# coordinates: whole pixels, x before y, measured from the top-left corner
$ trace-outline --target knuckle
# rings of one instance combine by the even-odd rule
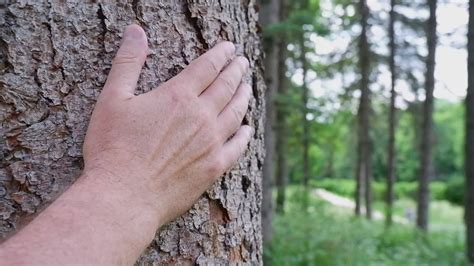
[[[236,106],[232,106],[231,109],[231,111],[235,120],[235,122],[240,124],[245,114],[242,108]]]
[[[207,128],[209,128],[212,124],[212,120],[213,122],[212,116],[210,112],[205,110],[204,108],[200,108],[195,112],[198,117],[197,116],[197,121],[203,126]]]
[[[216,62],[212,59],[208,57],[204,57],[206,58],[203,58],[203,64],[205,69],[212,72],[212,73],[216,75],[219,74],[220,70],[220,69]]]
[[[225,170],[225,164],[223,159],[219,157],[214,157],[216,158],[212,159],[209,165],[208,172],[209,176],[214,179],[215,178],[221,175]]]
[[[231,98],[235,92],[235,87],[236,87],[234,83],[231,79],[223,77],[219,77],[219,82],[223,88],[226,94],[228,95],[225,95],[229,98]]]
[[[143,56],[144,57],[146,55],[140,52],[127,51],[129,50],[124,51],[119,50],[116,57],[113,60],[113,65],[133,64],[140,62]]]
[[[184,110],[189,109],[194,104],[193,102],[193,98],[189,95],[187,93],[183,93],[182,90],[181,90],[174,88],[170,88],[167,92],[169,95],[171,103],[173,106]]]
[[[175,90],[169,90],[169,95],[170,101],[172,106],[179,106],[183,104],[184,100],[183,98],[184,98],[182,94]]]
[[[222,143],[223,141],[221,136],[217,134],[213,134],[211,138],[211,148],[214,150],[218,148]],[[215,132],[215,130],[212,131]]]
[[[239,157],[243,155],[247,149],[247,144],[248,146],[247,142],[243,141],[244,142],[240,143],[239,148]]]

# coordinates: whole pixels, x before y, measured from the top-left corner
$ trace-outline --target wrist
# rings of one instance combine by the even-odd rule
[[[103,218],[106,223],[116,226],[118,230],[124,230],[137,235],[140,239],[144,238],[151,242],[156,231],[162,224],[162,218],[157,207],[157,199],[152,197],[151,193],[136,185],[127,183],[123,180],[137,181],[138,177],[129,176],[125,179],[109,172],[97,169],[85,171],[78,180],[75,185],[80,194],[89,195],[90,207],[92,211],[104,216]]]

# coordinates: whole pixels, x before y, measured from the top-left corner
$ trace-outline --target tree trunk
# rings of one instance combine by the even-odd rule
[[[305,32],[302,30],[299,42],[300,50],[300,60],[302,67],[302,83],[301,87],[302,91],[302,112],[303,134],[302,140],[303,154],[303,176],[304,196],[304,205],[305,209],[308,205],[309,181],[310,176],[309,161],[309,139],[310,135],[309,128],[309,122],[307,118],[308,111],[308,107],[309,91],[306,79],[307,79],[307,73],[309,68],[308,63],[306,56],[305,36]]]
[[[394,196],[394,185],[396,177],[396,160],[395,139],[396,117],[396,110],[395,106],[396,94],[395,88],[396,82],[395,55],[396,51],[394,26],[395,22],[395,0],[391,0],[390,19],[389,28],[389,32],[390,44],[389,42],[390,54],[389,64],[391,75],[391,94],[389,112],[389,132],[388,155],[388,159],[387,180],[386,203],[386,223],[389,227],[392,223],[392,219]]]
[[[264,73],[267,89],[265,94],[266,110],[265,133],[265,161],[263,167],[263,177],[262,224],[262,228],[264,245],[271,243],[272,233],[272,225],[273,205],[272,190],[274,181],[275,157],[275,135],[274,130],[276,110],[275,109],[275,102],[274,98],[279,86],[278,79],[279,68],[278,61],[279,48],[276,36],[273,34],[264,38],[264,46],[265,54],[264,65],[265,69]],[[280,0],[270,0],[268,1],[261,1],[262,5],[260,17],[260,22],[264,28],[279,22],[279,16]]]
[[[474,145],[472,145],[474,142],[474,0],[469,0],[469,16],[468,39],[468,89],[465,102],[466,112],[465,152],[465,213],[466,235],[466,251],[469,262],[474,264]]]
[[[427,38],[428,54],[426,64],[425,91],[425,100],[423,108],[422,134],[421,137],[421,150],[420,152],[421,160],[418,193],[417,220],[417,225],[421,230],[426,231],[428,230],[428,220],[430,193],[429,188],[429,184],[432,173],[433,165],[432,153],[433,125],[433,114],[434,96],[433,94],[435,82],[434,76],[435,66],[435,58],[437,39],[436,27],[437,28],[436,16],[437,0],[427,0],[429,8],[430,14],[427,25]]]
[[[287,145],[288,134],[287,129],[287,106],[281,101],[276,101],[276,155],[277,159],[276,180],[277,193],[276,204],[276,212],[283,213],[284,209],[285,195],[285,191],[288,173],[287,152],[288,152]],[[278,81],[278,94],[282,97],[286,97],[288,86],[286,75],[286,67],[287,49],[286,32],[283,32],[278,40],[278,75],[277,73]],[[280,20],[282,21],[286,20],[288,12],[288,7],[287,0],[280,0]]]
[[[163,227],[139,259],[138,264],[218,264],[243,263],[259,264],[261,260],[261,231],[260,210],[263,152],[264,84],[259,39],[257,35],[257,15],[254,1],[229,1],[191,0],[161,1],[131,0],[118,3],[105,1],[10,1],[8,6],[0,5],[0,115],[2,119],[0,148],[2,152],[0,168],[0,236],[4,238],[25,223],[71,185],[81,172],[82,166],[81,148],[90,115],[104,82],[120,40],[120,35],[126,24],[139,23],[145,30],[149,38],[150,52],[138,86],[138,94],[156,87],[176,74],[192,60],[219,41],[225,39],[235,42],[239,53],[250,59],[252,72],[245,78],[253,87],[253,95],[245,121],[256,129],[249,149],[237,165],[207,192],[188,213]]]
[[[362,173],[361,154],[361,146],[360,137],[358,137],[357,151],[356,172],[355,171],[356,179],[355,201],[355,215],[357,216],[361,216],[362,214],[363,206],[363,201],[365,189],[365,180],[363,171]],[[358,136],[360,136],[360,127],[358,131]],[[360,122],[360,117],[359,120]]]
[[[360,0],[359,5],[359,10],[361,18],[361,34],[359,40],[359,65],[361,76],[360,85],[361,89],[360,103],[358,113],[358,120],[359,124],[358,133],[358,162],[357,171],[356,214],[360,214],[361,204],[361,198],[363,194],[365,197],[365,210],[367,218],[371,220],[372,214],[371,204],[372,200],[372,192],[371,185],[372,175],[371,152],[370,121],[370,90],[369,86],[370,62],[370,55],[369,46],[367,38],[369,10],[365,0]]]

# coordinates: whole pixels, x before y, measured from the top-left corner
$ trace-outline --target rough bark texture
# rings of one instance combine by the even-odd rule
[[[433,96],[435,81],[434,75],[435,67],[435,58],[437,39],[437,25],[436,18],[437,0],[427,0],[429,8],[430,14],[427,25],[427,41],[428,55],[426,61],[425,92],[425,100],[423,108],[423,114],[421,142],[421,148],[420,152],[421,160],[418,192],[417,219],[417,225],[421,230],[428,231],[428,220],[430,193],[429,188],[429,184],[433,169],[432,147],[433,143],[433,120],[434,94]]]
[[[281,101],[277,101],[275,106],[276,110],[276,162],[277,166],[276,171],[275,181],[277,189],[276,208],[276,212],[283,213],[284,209],[285,195],[285,191],[288,173],[287,162],[287,141],[288,137],[287,126],[287,109],[285,104]],[[281,98],[286,97],[288,86],[286,75],[286,68],[287,48],[286,31],[279,35],[278,41],[278,72],[277,74],[279,87],[277,91]],[[280,20],[285,21],[288,15],[288,4],[287,0],[280,0]]]
[[[372,195],[371,182],[372,178],[371,147],[372,144],[370,134],[370,112],[371,112],[369,80],[370,68],[370,55],[369,46],[367,38],[369,10],[366,1],[367,0],[360,0],[359,5],[361,32],[359,39],[359,67],[361,76],[360,85],[361,97],[358,112],[358,154],[356,198],[356,214],[359,216],[361,209],[362,196],[365,196],[365,210],[367,218],[371,220],[372,214],[371,204],[372,202]]]
[[[469,17],[468,40],[468,87],[467,96],[465,101],[466,113],[465,152],[465,213],[466,235],[466,251],[469,262],[474,264],[474,144],[473,146],[474,140],[474,0],[469,0]]]
[[[80,173],[82,166],[81,149],[88,121],[96,99],[103,85],[125,25],[136,22],[144,28],[149,38],[150,52],[137,91],[141,93],[152,89],[176,74],[192,60],[219,41],[225,39],[236,43],[238,53],[249,57],[252,71],[245,79],[252,84],[254,94],[245,121],[256,129],[249,149],[236,166],[208,191],[188,213],[162,228],[149,247],[139,259],[138,264],[198,264],[261,263],[261,219],[260,213],[261,191],[261,172],[264,154],[263,149],[264,85],[260,44],[257,34],[257,14],[254,0],[241,1],[187,0],[165,1],[132,0],[115,2],[103,1],[65,1],[61,0],[33,1],[13,1],[0,7],[0,115],[1,121],[0,160],[0,236],[4,238],[16,230],[73,183]]]
[[[262,215],[262,228],[264,245],[271,243],[272,233],[273,199],[272,194],[272,190],[274,182],[275,171],[275,134],[274,130],[275,120],[275,101],[274,103],[275,94],[279,86],[278,71],[278,54],[277,35],[270,35],[265,38],[264,42],[265,60],[264,58],[265,74],[265,81],[267,88],[265,95],[266,109],[265,134],[265,162],[263,166],[263,180],[262,184],[263,188]],[[266,27],[279,22],[279,0],[268,0],[261,1],[262,5],[260,16],[260,21],[263,27]]]
[[[396,160],[395,139],[396,117],[396,113],[395,102],[397,94],[395,90],[396,80],[395,57],[396,50],[395,41],[395,33],[394,29],[395,19],[395,0],[391,0],[390,18],[389,27],[389,35],[390,41],[389,45],[390,53],[389,64],[391,75],[391,94],[389,112],[389,132],[388,155],[388,164],[387,175],[386,214],[386,225],[392,225],[392,219],[394,196],[394,186],[396,175]]]

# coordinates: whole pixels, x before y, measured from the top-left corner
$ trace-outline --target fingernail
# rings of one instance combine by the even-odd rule
[[[227,41],[225,42],[227,51],[231,54],[234,54],[235,50],[235,45],[231,42]]]
[[[235,45],[231,42],[227,41],[223,41],[219,43],[218,44],[218,45],[222,45],[224,48],[228,57],[231,58],[232,58],[235,52]]]
[[[143,37],[143,32],[141,28],[137,25],[133,25],[127,27],[124,33],[124,39],[137,40],[141,40]]]
[[[247,70],[249,66],[249,62],[247,58],[243,56],[240,56],[239,59],[239,61],[245,69],[246,70]]]

